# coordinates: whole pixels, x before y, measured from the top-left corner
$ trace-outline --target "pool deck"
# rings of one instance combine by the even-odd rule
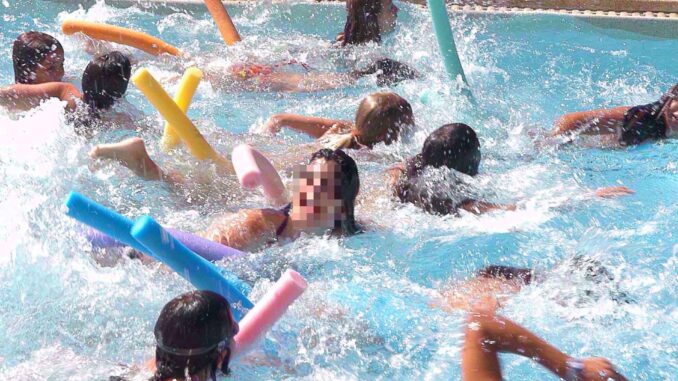
[[[568,14],[576,16],[615,18],[669,19],[678,20],[678,0],[445,0],[452,11],[459,12],[488,13],[547,13]],[[204,0],[108,0],[109,4],[147,2],[163,3],[171,5],[186,4],[201,4]],[[246,3],[259,0],[221,0],[225,3]],[[425,5],[427,0],[403,0],[414,4]],[[315,3],[323,1],[338,2],[342,0],[310,0],[309,3]],[[271,0],[271,2],[286,2],[289,0]]]
[[[622,13],[643,13],[647,12],[656,13],[678,13],[678,0],[448,0],[447,3],[463,6],[479,6],[499,8],[505,8],[555,10],[570,11],[574,10],[583,11],[604,11]],[[422,0],[411,0],[414,2],[422,2]]]
[[[446,0],[454,11],[479,12],[510,13],[523,13],[527,12],[544,13],[555,13],[599,17],[644,18],[671,19],[678,19],[678,0],[598,0],[592,1],[572,0],[455,0]],[[424,5],[425,0],[405,0]]]

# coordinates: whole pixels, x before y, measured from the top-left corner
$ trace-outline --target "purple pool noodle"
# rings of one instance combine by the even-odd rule
[[[168,228],[168,232],[192,251],[196,253],[205,259],[212,262],[221,260],[225,258],[237,258],[246,255],[245,253],[221,244],[206,239],[190,233]],[[107,248],[124,247],[126,245],[95,229],[87,229],[86,236],[93,246],[101,248]]]

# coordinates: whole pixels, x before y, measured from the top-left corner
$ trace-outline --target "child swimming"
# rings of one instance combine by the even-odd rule
[[[401,202],[413,204],[432,214],[447,215],[465,211],[476,214],[481,214],[497,210],[515,210],[515,205],[503,205],[476,199],[477,193],[469,183],[467,176],[473,177],[478,174],[481,157],[480,143],[474,130],[464,123],[453,123],[441,127],[429,135],[424,143],[421,153],[403,163],[390,169],[391,181],[395,195]],[[622,187],[599,188],[594,194],[599,197],[613,197],[634,193],[629,188]]]
[[[675,85],[657,101],[649,104],[632,107],[625,106],[608,109],[595,110],[572,113],[564,115],[555,122],[555,129],[551,132],[551,136],[595,135],[599,136],[606,142],[621,146],[627,146],[640,144],[646,141],[670,138],[678,135],[678,85]]]
[[[360,188],[360,183],[357,166],[354,160],[341,150],[321,149],[312,155],[308,165],[297,170],[294,177],[292,202],[282,209],[257,209],[243,210],[234,215],[215,220],[205,234],[207,238],[231,247],[243,250],[254,250],[272,242],[297,239],[301,234],[322,235],[328,233],[335,235],[354,235],[361,230],[355,219],[355,201]]]
[[[292,202],[281,209],[248,209],[219,218],[212,223],[203,236],[211,240],[239,250],[256,250],[268,244],[283,240],[292,240],[297,238],[303,233],[314,235],[322,235],[328,233],[335,235],[352,235],[361,231],[355,219],[355,200],[359,192],[360,184],[357,165],[351,157],[341,150],[321,149],[311,155],[308,165],[295,170],[293,183]],[[98,146],[89,154],[94,157],[114,158],[143,177],[152,180],[169,178],[148,156],[139,137],[115,144]]]
[[[156,372],[148,381],[164,381],[168,380],[185,381],[216,381],[219,371],[224,375],[229,375],[229,364],[234,344],[233,339],[240,329],[233,316],[228,301],[220,295],[210,291],[193,291],[178,296],[164,306],[155,324],[154,333],[156,344],[154,367]],[[111,377],[110,380],[126,380],[121,377]]]
[[[19,35],[13,44],[12,55],[15,83],[20,84],[39,84],[51,82],[61,82],[64,75],[64,50],[61,44],[57,39],[50,35],[45,33],[34,31],[30,31]]]
[[[398,8],[394,5],[392,0],[346,0],[347,18],[343,32],[338,35],[336,41],[342,46],[368,43],[369,42],[380,42],[382,34],[391,32],[394,29],[398,12]]]
[[[88,64],[83,73],[82,80],[82,93],[70,83],[64,82],[51,82],[36,84],[16,84],[0,89],[0,101],[4,104],[13,108],[23,109],[35,107],[41,102],[50,98],[58,98],[66,103],[66,109],[70,111],[76,111],[79,103],[88,107],[86,112],[82,114],[90,118],[98,118],[101,112],[110,109],[115,102],[125,94],[131,73],[131,66],[127,57],[118,52],[112,52],[97,57]]]
[[[518,293],[525,286],[543,283],[551,279],[561,282],[570,282],[577,285],[576,301],[581,302],[590,301],[594,303],[601,299],[608,299],[620,304],[633,302],[633,298],[621,289],[615,275],[604,266],[600,261],[581,255],[577,255],[562,262],[553,269],[541,272],[534,269],[495,265],[488,266],[478,271],[469,279],[450,282],[441,292],[442,297],[440,303],[436,302],[443,310],[464,310],[471,311],[478,303],[497,308],[507,299],[511,296]]]
[[[288,127],[307,134],[315,138],[328,147],[334,149],[340,148],[347,149],[372,148],[375,144],[382,143],[388,145],[399,139],[401,135],[407,135],[414,127],[414,118],[411,105],[403,98],[392,92],[370,94],[362,100],[357,110],[354,123],[349,121],[291,114],[276,114],[269,118],[262,130],[272,134],[278,133],[282,127]]]
[[[303,72],[292,72],[283,69],[291,67],[289,63],[271,65],[249,64],[241,64],[233,65],[227,68],[214,67],[208,64],[204,71],[206,80],[219,89],[225,91],[242,91],[291,92],[315,92],[335,89],[354,85],[359,79],[372,75],[376,75],[376,82],[379,87],[393,86],[405,80],[417,78],[419,74],[406,64],[386,58],[376,60],[365,68],[342,73],[332,72],[319,72],[313,71],[305,65],[294,61],[293,65],[299,65],[303,68]]]
[[[395,195],[401,202],[414,204],[430,213],[443,215],[450,214],[455,214],[460,210],[478,214],[496,210],[514,210],[516,205],[502,205],[474,199],[469,195],[464,194],[464,178],[456,174],[471,176],[477,176],[481,158],[480,143],[474,130],[466,124],[460,123],[454,123],[440,127],[428,136],[424,143],[421,153],[392,169],[392,184],[395,190]]]

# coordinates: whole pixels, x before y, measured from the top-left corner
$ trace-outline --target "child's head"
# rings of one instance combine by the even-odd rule
[[[128,58],[124,54],[114,51],[97,57],[88,64],[83,74],[82,80],[83,98],[84,102],[96,110],[107,109],[111,107],[117,99],[121,98],[125,94],[131,74],[131,64]]]
[[[373,41],[376,42],[381,42],[381,34],[389,32],[394,28],[398,10],[391,0],[346,0],[347,18],[344,29],[344,34],[343,45],[368,43]]]
[[[420,155],[421,167],[446,167],[473,176],[477,174],[481,158],[480,143],[474,130],[466,124],[460,123],[455,123],[442,126],[429,135],[425,141]]]
[[[380,0],[346,0],[347,18],[344,29],[344,36],[343,45],[356,44],[361,44],[373,41],[379,43],[381,39],[379,23],[379,16],[382,4]]]
[[[238,331],[238,325],[233,318],[228,301],[220,295],[210,291],[193,291],[176,297],[164,306],[156,323],[154,331],[156,342],[156,363],[157,369],[153,380],[179,379],[184,380],[186,374],[204,380],[210,377],[216,381],[216,370],[220,369],[227,374],[230,358],[233,338]]]
[[[412,108],[408,101],[396,94],[391,92],[384,92],[382,93],[375,93],[368,96],[361,101],[356,114],[355,127],[353,134],[360,144],[370,147],[378,143],[383,142],[388,145],[397,140],[402,133],[412,129],[414,122],[414,118]]]
[[[64,51],[62,46],[57,39],[47,34],[35,31],[31,31],[22,34],[14,41],[13,46],[12,57],[16,83],[27,84],[39,84],[49,82],[60,82],[64,74]]]
[[[340,229],[343,234],[354,234],[359,230],[354,217],[355,200],[359,191],[360,185],[357,165],[353,159],[342,150],[322,149],[312,154],[309,164],[295,171],[295,177],[293,187],[292,217],[307,228],[314,228],[335,230]]]
[[[405,80],[414,79],[419,78],[419,73],[406,64],[387,58],[381,58],[371,64],[364,69],[355,70],[349,74],[356,79],[368,75],[376,74],[377,85],[381,87],[393,86]]]

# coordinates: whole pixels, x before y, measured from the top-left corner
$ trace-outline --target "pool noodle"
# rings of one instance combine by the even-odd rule
[[[203,75],[202,71],[195,67],[191,67],[185,71],[174,98],[174,101],[182,112],[186,113]],[[161,144],[163,150],[167,152],[176,147],[181,141],[179,136],[169,122],[166,122],[164,129],[164,133]]]
[[[221,0],[204,0],[206,6],[214,21],[217,26],[224,41],[229,46],[241,41],[241,38]]]
[[[240,323],[240,332],[234,337],[235,347],[233,351],[235,357],[241,356],[269,329],[279,320],[293,302],[304,292],[307,287],[307,283],[305,279],[295,271],[291,270],[287,270],[276,283],[257,303],[248,313]]]
[[[155,221],[150,216],[144,216],[136,220],[130,232],[131,236],[153,253],[155,257],[171,268],[200,290],[206,290],[218,293],[228,300],[231,304],[234,317],[237,321],[241,320],[247,311],[255,307],[244,295],[221,274],[218,268],[208,261],[194,253],[166,231]]]
[[[252,189],[262,185],[266,197],[276,204],[283,204],[288,202],[286,189],[278,172],[264,155],[249,145],[243,144],[234,148],[231,159],[237,176],[241,185],[247,189]]]
[[[117,26],[101,23],[97,23],[80,20],[65,20],[62,25],[62,30],[67,36],[79,32],[83,33],[94,39],[108,41],[126,45],[139,49],[156,56],[165,53],[176,56],[180,54],[179,49],[157,38],[141,32]]]
[[[456,82],[457,76],[461,76],[463,82],[468,88],[468,83],[461,63],[458,54],[447,11],[445,5],[444,0],[427,0],[427,4],[431,14],[435,33],[446,70],[452,79]]]
[[[193,156],[200,160],[210,159],[232,171],[233,169],[231,162],[219,155],[209,144],[195,126],[186,115],[169,96],[162,87],[146,68],[141,68],[132,76],[131,80],[144,94],[149,101],[172,126],[189,150]]]
[[[221,244],[190,233],[170,228],[165,228],[169,233],[177,239],[189,249],[210,262],[220,261],[226,258],[233,259],[243,257],[248,254]],[[125,244],[96,229],[92,229],[86,232],[86,235],[91,244],[96,247],[105,248],[120,247],[125,246]]]
[[[65,203],[67,209],[66,214],[71,217],[110,236],[119,241],[137,250],[152,256],[148,249],[131,236],[130,231],[133,225],[133,221],[95,202],[76,192],[72,191],[69,194]]]

